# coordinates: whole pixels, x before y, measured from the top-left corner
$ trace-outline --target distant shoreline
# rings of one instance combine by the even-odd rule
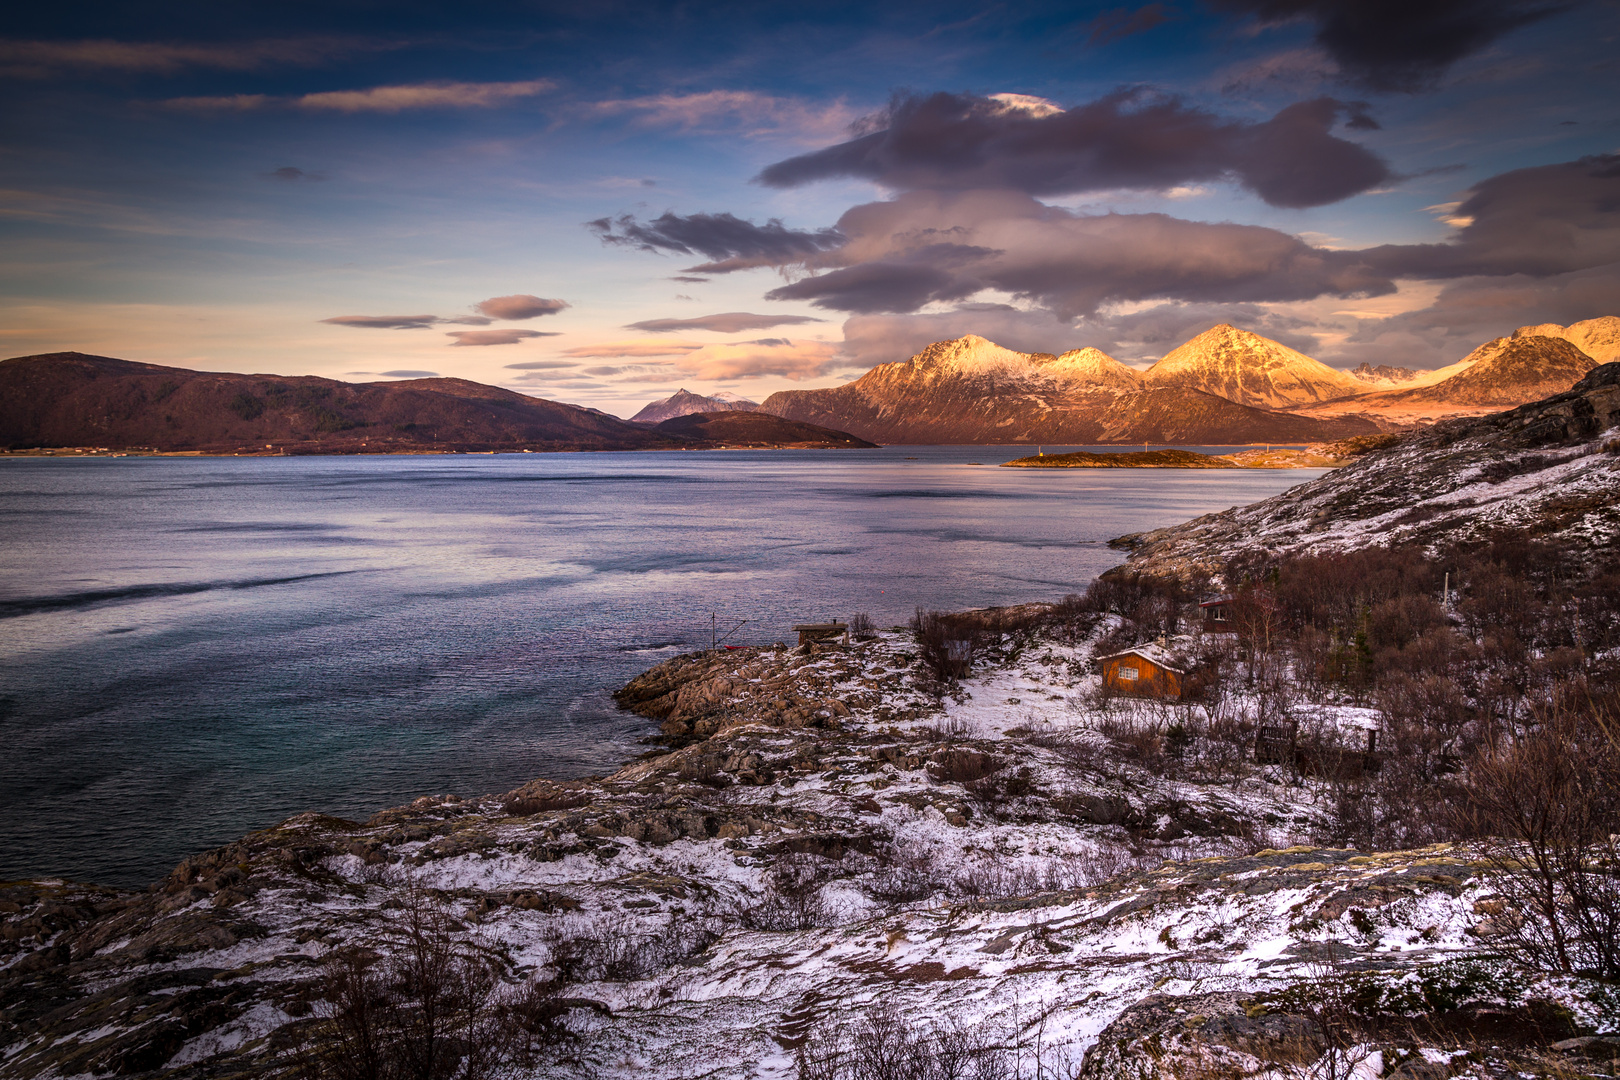
[[[59,447],[0,450],[0,458],[121,458],[130,457],[233,458],[436,456],[477,456],[600,453],[666,453],[670,452],[805,449],[864,449],[849,447],[769,446],[698,446],[621,449],[613,448],[524,448],[491,450],[411,449],[314,451],[273,449],[232,451],[214,450],[161,450],[146,448]],[[1091,455],[1095,457],[1151,456],[1168,453],[1227,458],[1237,455],[1207,455],[1168,447],[1157,451],[1104,451]],[[1251,447],[1238,454],[1308,452],[1312,447],[1255,443],[1230,445]],[[946,445],[956,446],[1024,448],[1029,444],[915,444],[919,446]],[[1056,460],[1078,454],[1044,455],[1051,462],[1032,467],[1069,468]],[[1119,468],[1140,467],[1188,467],[1171,465],[1150,466],[1108,463],[1097,467]],[[913,444],[879,444],[878,448],[904,448]],[[1191,466],[1196,467],[1258,467],[1235,464],[1222,466]],[[1271,467],[1323,467],[1314,465],[1270,466]],[[1016,462],[1006,462],[1002,467],[1013,466]],[[1032,457],[1017,461],[1037,461]]]

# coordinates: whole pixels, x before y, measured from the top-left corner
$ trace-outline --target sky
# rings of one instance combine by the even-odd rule
[[[776,390],[834,386],[934,342],[973,332],[1010,348],[1055,353],[1091,345],[1139,367],[1221,321],[1259,332],[1336,366],[1440,367],[1518,326],[1620,314],[1620,4],[1612,0],[1190,0],[1149,4],[422,2],[65,3],[0,14],[0,356],[71,350],[184,367],[373,381],[441,374],[628,415],[678,388],[762,399]]]

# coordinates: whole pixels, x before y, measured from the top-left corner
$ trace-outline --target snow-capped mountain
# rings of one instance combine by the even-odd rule
[[[1227,324],[1216,325],[1164,356],[1142,376],[1146,387],[1177,387],[1200,390],[1249,406],[1274,409],[1366,393],[1366,385],[1348,373],[1330,367],[1277,342]]]
[[[1552,323],[1521,327],[1512,334],[1514,338],[1537,336],[1560,338],[1568,341],[1599,363],[1606,363],[1620,360],[1620,317],[1605,316],[1573,323],[1567,326]]]
[[[1140,389],[1140,375],[1104,352],[1088,347],[1056,356],[1046,353],[1024,353],[1007,349],[971,333],[958,339],[933,344],[903,363],[880,365],[862,378],[868,389],[915,392],[926,388],[998,393],[1012,391],[1052,394],[1129,392]]]
[[[1368,384],[1370,388],[1380,389],[1414,383],[1424,373],[1410,368],[1382,365],[1375,366],[1364,362],[1349,372],[1352,377]]]
[[[1538,335],[1502,337],[1482,345],[1457,365],[1460,370],[1438,383],[1389,395],[1399,401],[1442,402],[1455,405],[1512,407],[1563,392],[1596,366],[1598,362],[1564,337]]]
[[[1140,374],[1094,347],[1057,354],[1016,352],[972,334],[955,340],[934,343],[906,361],[880,365],[852,383],[832,389],[778,392],[767,399],[760,410],[845,431],[882,443],[1051,444],[1136,443],[1214,444],[1260,442],[1329,441],[1375,430],[1368,421],[1323,421],[1282,415],[1187,386],[1145,387]]]
[[[668,398],[648,404],[629,420],[633,423],[654,424],[676,417],[699,413],[731,411],[750,412],[759,409],[759,404],[729,392],[706,396],[692,393],[682,388]]]

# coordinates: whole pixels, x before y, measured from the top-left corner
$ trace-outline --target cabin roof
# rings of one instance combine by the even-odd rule
[[[1222,594],[1211,598],[1204,600],[1199,603],[1199,608],[1204,608],[1214,606],[1231,602],[1235,598],[1230,594]]]
[[[1191,663],[1186,658],[1173,653],[1166,648],[1152,644],[1146,644],[1097,658],[1098,662],[1129,656],[1136,656],[1149,662],[1160,668],[1184,675],[1190,673]]]

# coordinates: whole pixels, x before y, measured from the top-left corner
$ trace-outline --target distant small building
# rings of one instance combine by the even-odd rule
[[[803,646],[828,641],[842,636],[844,643],[848,644],[848,624],[836,621],[828,623],[795,625],[791,628],[798,633],[798,645]]]
[[[1232,602],[1234,598],[1228,593],[1199,602],[1199,607],[1202,627],[1205,632],[1222,633],[1232,633],[1236,632],[1232,619]]]
[[[1180,700],[1189,687],[1193,664],[1161,645],[1139,645],[1127,650],[1098,658],[1104,688],[1118,693],[1175,700]]]

